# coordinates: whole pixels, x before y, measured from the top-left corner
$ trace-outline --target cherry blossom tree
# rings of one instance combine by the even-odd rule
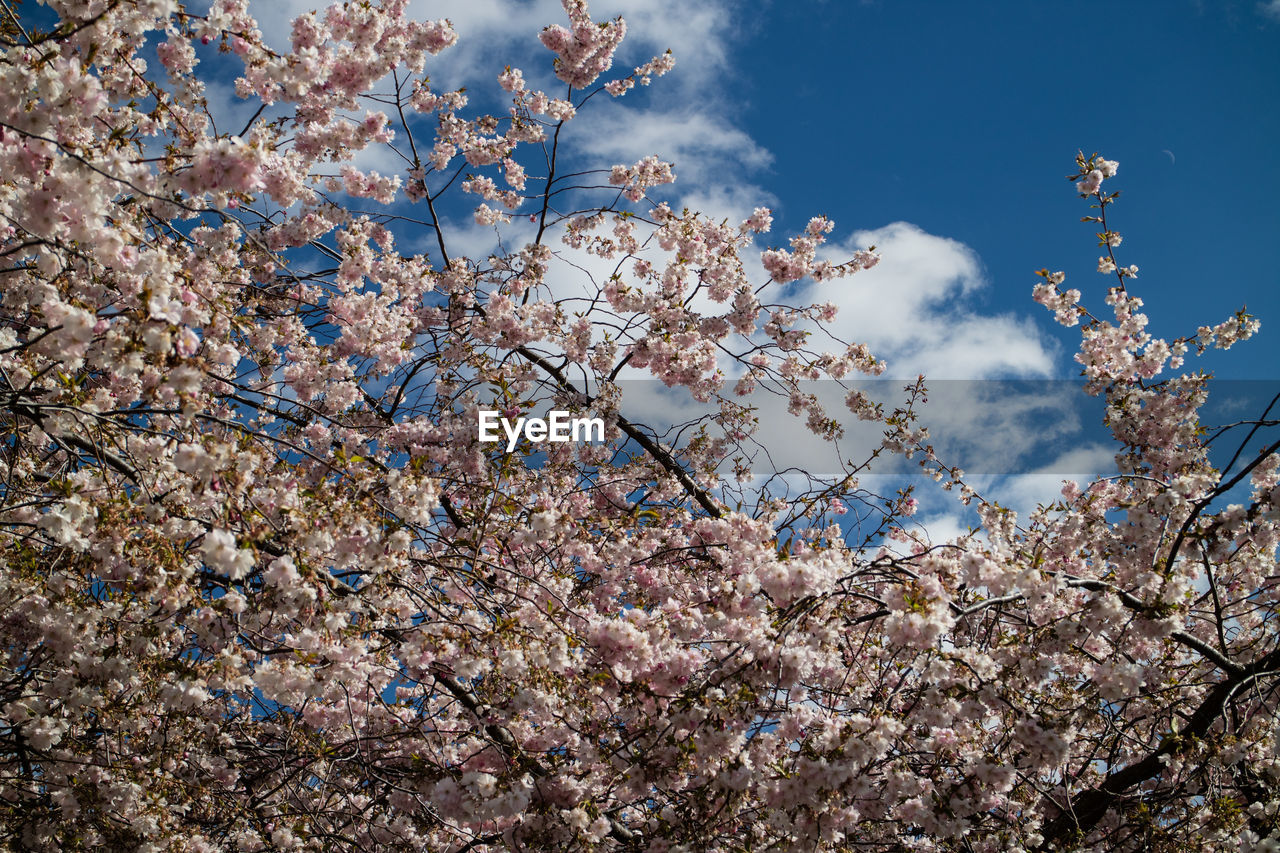
[[[894,407],[873,403],[854,382],[885,367],[866,347],[824,334],[836,306],[794,304],[795,281],[843,278],[876,263],[872,250],[832,258],[823,217],[777,247],[766,208],[735,224],[663,203],[671,163],[581,163],[564,153],[578,112],[647,84],[673,67],[669,54],[622,72],[612,66],[625,21],[592,21],[582,0],[564,0],[567,20],[541,31],[560,91],[549,94],[495,63],[506,112],[472,110],[468,92],[434,88],[427,72],[457,37],[447,21],[411,21],[404,0],[344,3],[294,20],[287,52],[269,47],[243,0],[217,0],[198,13],[170,0],[51,0],[41,8],[0,0],[0,389],[5,401],[0,469],[0,827],[9,848],[39,850],[1207,850],[1280,846],[1275,683],[1280,446],[1260,440],[1272,414],[1212,434],[1200,420],[1207,377],[1180,370],[1191,351],[1230,346],[1258,329],[1247,313],[1168,342],[1150,335],[1108,219],[1115,162],[1080,156],[1075,177],[1105,252],[1098,269],[1117,278],[1097,315],[1047,270],[1034,297],[1083,333],[1078,359],[1119,445],[1118,475],[1075,486],[1025,519],[978,494],[933,452],[917,411],[923,379]],[[913,523],[910,491],[878,497],[857,484],[867,458],[777,496],[752,479],[752,399],[778,394],[820,443],[861,419],[884,433],[870,456],[910,455],[975,514],[972,534],[938,542]],[[481,408],[516,417],[543,403],[606,422],[604,442],[506,446],[478,440]],[[625,416],[620,380],[644,375],[708,403],[710,416],[672,431]],[[208,106],[204,69],[231,65],[253,117],[233,136]],[[819,378],[849,384],[847,412],[827,412],[801,383]],[[460,250],[479,224],[495,237],[490,255]],[[397,166],[385,176],[366,166],[375,150]]]

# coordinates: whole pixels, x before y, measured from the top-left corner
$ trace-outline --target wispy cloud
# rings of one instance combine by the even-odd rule
[[[651,154],[676,163],[679,183],[703,183],[707,178],[721,184],[727,179],[741,179],[743,171],[753,171],[769,165],[773,159],[772,154],[754,141],[749,135],[722,116],[687,105],[669,110],[628,108],[619,102],[614,109],[600,110],[593,118],[585,111],[582,118],[592,122],[586,133],[575,127],[579,147],[586,153],[614,162],[629,163]]]
[[[1276,21],[1280,22],[1280,0],[1268,0],[1257,5],[1260,13]]]
[[[975,379],[1009,377],[1040,377],[1052,375],[1056,346],[1028,319],[1009,314],[980,314],[965,304],[965,298],[987,285],[979,257],[971,248],[956,240],[928,233],[912,223],[896,222],[874,230],[855,232],[843,245],[844,254],[875,244],[883,258],[878,266],[847,279],[813,286],[802,295],[805,300],[835,302],[841,308],[832,330],[843,339],[867,343],[876,355],[888,360],[891,375],[904,377],[919,374],[941,379]]]

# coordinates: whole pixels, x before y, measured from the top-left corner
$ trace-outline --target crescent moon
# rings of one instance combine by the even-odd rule
[[[1163,149],[1163,153],[1167,154],[1170,158],[1172,164],[1176,164],[1176,159],[1173,152],[1167,149]]]

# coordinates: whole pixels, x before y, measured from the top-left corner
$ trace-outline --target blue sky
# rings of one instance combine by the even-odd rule
[[[766,3],[733,41],[730,63],[741,81],[744,127],[775,157],[766,183],[778,190],[789,222],[816,208],[861,228],[901,219],[966,244],[980,257],[987,286],[969,296],[987,309],[1031,313],[1039,327],[1073,348],[1075,332],[1059,332],[1028,298],[1035,268],[1063,269],[1096,305],[1106,283],[1091,268],[1095,258],[1089,226],[1077,221],[1087,212],[1064,179],[1076,150],[1098,151],[1122,164],[1114,185],[1124,192],[1110,215],[1124,238],[1122,257],[1142,270],[1132,290],[1145,298],[1156,333],[1176,336],[1246,305],[1264,322],[1261,337],[1213,363],[1220,376],[1276,378],[1280,340],[1280,3],[1222,2],[943,3],[878,1]]]

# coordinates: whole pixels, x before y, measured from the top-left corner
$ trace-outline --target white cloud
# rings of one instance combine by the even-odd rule
[[[1260,13],[1276,21],[1280,21],[1280,0],[1268,0],[1268,2],[1263,2],[1258,4],[1258,8]]]
[[[941,513],[921,517],[904,522],[903,527],[916,536],[923,535],[929,544],[938,544],[960,540],[969,536],[973,527],[970,519],[963,515],[955,513]],[[909,554],[913,549],[909,546],[905,546],[901,543],[893,543],[891,550],[901,554]]]
[[[855,232],[842,246],[845,256],[860,248],[875,244],[883,257],[877,266],[847,279],[810,286],[800,298],[816,302],[833,301],[842,309],[831,330],[845,340],[866,343],[878,357],[888,360],[890,375],[904,377],[921,374],[937,379],[973,379],[1003,377],[1038,377],[1051,375],[1054,363],[1054,343],[1040,334],[1031,320],[1006,313],[983,315],[964,305],[963,298],[986,286],[980,261],[973,249],[953,239],[930,234],[909,222],[895,222],[876,230]],[[839,249],[831,256],[841,259]]]
[[[702,212],[708,219],[718,222],[724,220],[737,224],[750,217],[754,209],[761,206],[776,207],[780,201],[775,195],[763,188],[745,181],[722,183],[694,187],[682,186],[679,198],[680,206]],[[762,270],[758,263],[752,264],[750,254],[743,261],[758,274]],[[708,300],[695,302],[694,307],[698,310],[707,310]],[[762,276],[757,274],[754,280],[763,281]]]
[[[292,30],[291,25],[294,19],[310,11],[323,9],[325,4],[310,0],[257,0],[249,5],[249,10],[257,21],[260,30],[267,45],[277,50],[289,50]]]
[[[1070,480],[1084,486],[1099,477],[1114,474],[1116,469],[1115,460],[1117,447],[1094,443],[1074,448],[1065,452],[1049,463],[1028,473],[1004,477],[972,477],[970,482],[984,498],[995,501],[1017,513],[1020,520],[1024,522],[1036,507],[1050,505],[1061,498],[1063,484]]]
[[[1068,442],[1077,441],[1082,428],[1079,409],[1083,392],[1078,384],[1065,382],[1016,383],[997,381],[932,381],[926,376],[929,397],[919,408],[922,423],[930,428],[936,446],[945,462],[972,472],[1006,474],[1041,469],[1040,460],[1059,456]]]
[[[744,170],[756,170],[770,165],[774,156],[725,118],[704,110],[690,108],[668,111],[629,109],[619,102],[614,109],[596,111],[594,116],[584,112],[584,119],[589,117],[592,123],[585,133],[576,126],[579,147],[588,154],[614,162],[629,164],[645,156],[654,154],[675,164],[678,183],[707,183],[706,177],[730,178]]]
[[[654,0],[641,4],[619,0],[596,0],[591,6],[593,16],[598,20],[623,14],[628,23],[630,46],[625,43],[621,58],[633,67],[670,48],[676,59],[676,70],[671,73],[682,88],[695,87],[702,88],[704,97],[712,76],[727,67],[731,23],[735,20],[728,3],[717,0],[701,0],[697,4],[684,0]]]
[[[254,116],[259,106],[236,95],[233,84],[223,80],[213,79],[205,82],[204,94],[208,107],[208,111],[219,133],[238,134]]]

